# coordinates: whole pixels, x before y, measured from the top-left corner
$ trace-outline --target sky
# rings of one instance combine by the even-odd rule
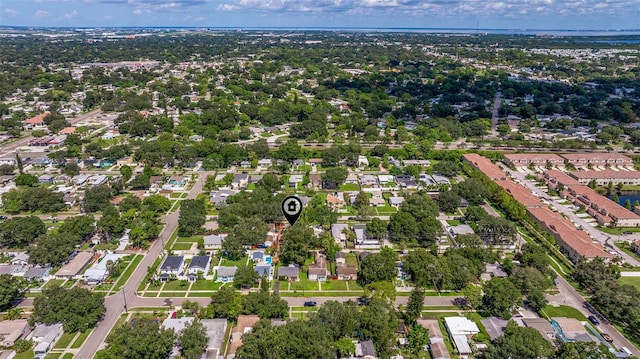
[[[640,0],[395,0],[0,0],[0,26],[104,27],[141,26],[234,27],[241,28],[264,27],[305,27],[426,28],[514,29],[603,30],[640,29]]]

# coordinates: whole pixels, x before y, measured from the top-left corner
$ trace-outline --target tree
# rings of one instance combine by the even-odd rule
[[[242,296],[230,286],[223,286],[213,294],[211,303],[207,308],[213,318],[225,318],[234,320],[242,313]]]
[[[222,242],[222,252],[223,256],[233,261],[239,260],[244,257],[246,253],[246,248],[241,244],[240,238],[233,236],[229,236]]]
[[[512,313],[522,302],[522,295],[516,286],[511,282],[509,278],[503,278],[495,277],[484,284],[484,295],[482,300],[484,310],[490,314],[506,319],[510,318]]]
[[[55,286],[43,289],[42,295],[35,298],[34,303],[34,310],[30,320],[31,323],[41,323],[50,324],[58,322],[62,322],[65,332],[83,332],[94,327],[102,317],[105,311],[104,301],[104,297],[98,293],[94,293],[84,288],[75,287],[70,289]]]
[[[109,200],[115,195],[114,191],[109,185],[104,184],[98,186],[92,187],[86,190],[85,195],[84,206],[84,210],[88,213],[99,211],[110,205]]]
[[[412,353],[417,356],[424,358],[425,356],[423,355],[425,348],[429,343],[429,335],[428,330],[420,325],[414,325],[409,333],[408,339],[409,343],[409,347]]]
[[[361,191],[362,192],[359,192],[355,199],[353,206],[357,209],[368,208],[370,204],[369,202],[369,198],[365,192]]]
[[[253,287],[258,283],[259,277],[258,273],[250,266],[241,266],[238,267],[234,277],[234,281],[233,283],[236,288],[247,289]]]
[[[525,359],[551,358],[555,351],[553,345],[540,334],[537,330],[527,327],[520,327],[513,321],[509,321],[505,329],[504,335],[495,340],[494,344],[490,345],[483,358],[490,359],[518,358]]]
[[[479,180],[475,178],[470,178],[462,182],[457,185],[457,189],[460,196],[466,199],[470,205],[479,205],[484,202],[484,198],[488,197],[490,193],[486,186]]]
[[[133,173],[133,171],[131,167],[126,165],[122,165],[124,166],[121,166],[119,171],[122,177],[122,179],[123,183],[127,183],[132,177]]]
[[[65,165],[62,170],[62,173],[70,177],[73,177],[80,174],[80,168],[76,162],[70,162]]]
[[[15,166],[7,164],[2,164],[4,165],[0,165],[0,175],[13,175],[15,170]]]
[[[327,301],[315,313],[311,314],[309,321],[323,328],[331,336],[333,340],[337,341],[341,338],[355,336],[358,325],[358,321],[360,313],[356,305],[353,301],[342,302],[332,301]]]
[[[33,342],[32,340],[23,339],[19,339],[14,342],[13,349],[18,353],[23,353],[31,349]]]
[[[324,188],[335,188],[344,182],[348,175],[348,170],[344,167],[334,167],[326,170],[326,172],[321,176]]]
[[[366,225],[366,232],[368,236],[374,238],[378,239],[382,239],[386,237],[388,233],[388,223],[374,216]]]
[[[66,233],[57,233],[49,232],[39,239],[37,246],[30,246],[27,251],[29,255],[29,261],[42,266],[51,265],[55,266],[60,265],[66,261],[73,250],[78,238],[72,236]]]
[[[287,302],[274,293],[269,293],[267,288],[263,287],[259,292],[252,292],[247,295],[242,297],[243,301],[243,314],[256,314],[264,319],[285,318],[288,316],[289,308]]]
[[[190,236],[197,232],[205,222],[206,218],[206,213],[205,204],[203,199],[198,199],[196,200],[184,200],[181,205],[178,226],[178,235],[185,237]]]
[[[171,200],[164,196],[160,195],[150,195],[152,196],[145,197],[143,201],[142,200],[142,205],[148,210],[155,213],[159,214],[166,213],[171,208],[172,204]]]
[[[150,359],[163,359],[168,357],[174,344],[175,335],[172,329],[167,329],[161,328],[159,324],[152,319],[144,318],[140,318],[136,320],[127,322],[123,325],[114,329],[112,333],[106,338],[107,347],[102,355],[102,359],[135,359],[139,358]]]
[[[0,246],[15,248],[21,248],[27,246],[35,241],[37,238],[46,233],[46,226],[38,216],[29,216],[27,217],[14,217],[6,220],[0,224]]]
[[[449,190],[445,189],[441,190],[438,196],[437,202],[439,206],[440,210],[441,210],[447,213],[454,213],[460,205],[460,196],[453,190]]]
[[[404,267],[404,271],[410,276],[410,280],[417,286],[426,286],[431,280],[432,276],[431,274],[433,265],[436,263],[437,258],[422,248],[415,249],[417,250],[410,251],[408,255],[404,257],[403,261]]]
[[[373,253],[363,259],[360,269],[360,280],[365,284],[382,281],[390,281],[396,277],[397,271],[396,263],[397,255],[391,248],[385,247],[378,253]]]
[[[559,359],[587,359],[591,358],[608,359],[614,359],[616,358],[615,354],[611,353],[604,344],[598,345],[594,342],[566,342],[561,344],[557,353],[554,358]]]
[[[351,339],[347,338],[339,338],[334,344],[335,347],[338,354],[338,357],[347,357],[353,354],[355,354],[355,345]]]
[[[177,336],[177,340],[180,346],[182,354],[186,359],[193,359],[200,358],[208,342],[208,339],[206,330],[202,323],[198,320],[194,319],[179,332]]]
[[[415,287],[411,292],[404,314],[405,320],[406,325],[414,325],[417,319],[422,316],[422,311],[424,302],[425,294],[423,287]]]
[[[59,230],[60,233],[64,233],[72,236],[78,238],[79,241],[88,239],[93,233],[95,229],[95,221],[93,216],[87,215],[77,216],[67,218],[60,227]]]
[[[31,187],[37,184],[38,182],[38,177],[32,174],[19,174],[15,179],[15,181],[16,185],[21,186],[27,186]]]
[[[377,355],[381,358],[387,358],[391,356],[392,350],[395,340],[395,332],[398,326],[398,321],[392,303],[375,297],[361,310],[360,320],[359,337],[363,340],[371,339],[373,340]]]
[[[0,311],[4,311],[8,309],[19,300],[23,298],[28,288],[28,282],[24,278],[13,276],[6,274],[2,274],[0,277]]]
[[[112,207],[106,207],[102,212],[102,216],[98,221],[96,225],[97,229],[106,234],[111,236],[119,234],[123,232],[125,228],[125,222],[121,219],[120,214],[116,208]]]
[[[281,238],[280,259],[285,266],[291,263],[296,263],[302,266],[309,253],[311,239],[314,237],[312,228],[299,224],[286,228],[283,232]]]
[[[269,174],[266,174],[256,183],[256,187],[261,187],[271,193],[275,193],[279,191],[281,187],[282,183],[281,182],[278,178],[276,174],[271,173],[267,173]]]

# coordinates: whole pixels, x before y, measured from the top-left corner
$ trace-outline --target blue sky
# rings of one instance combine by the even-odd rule
[[[480,28],[535,29],[640,29],[640,0],[402,0],[0,0],[0,25],[61,26],[95,27],[114,26],[178,26],[209,27],[414,27],[475,28],[478,23]]]

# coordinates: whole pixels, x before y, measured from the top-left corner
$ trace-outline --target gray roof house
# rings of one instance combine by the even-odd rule
[[[235,174],[231,184],[231,187],[234,189],[246,188],[248,184],[249,176],[246,174]]]
[[[208,274],[209,270],[211,258],[210,256],[194,256],[191,261],[186,273],[196,275],[200,272],[204,274]]]
[[[295,280],[295,281],[299,280],[299,268],[296,266],[289,265],[291,266],[281,267],[279,267],[277,271],[277,277],[280,278],[284,278],[288,280]]]
[[[226,204],[226,198],[233,195],[237,193],[235,191],[227,190],[220,190],[218,191],[212,191],[210,194],[210,203],[216,205],[222,205]]]
[[[34,267],[27,270],[24,275],[24,278],[31,281],[45,280],[49,277],[51,269],[50,267]]]
[[[403,197],[398,196],[396,197],[391,197],[389,198],[389,202],[390,206],[398,208],[404,202],[405,198]]]
[[[216,249],[221,249],[223,243],[227,236],[226,232],[220,234],[216,234],[208,235],[203,237],[204,243],[204,248],[205,250]]]
[[[339,223],[335,223],[331,225],[331,233],[337,243],[342,243],[346,241],[346,234],[342,232],[344,231],[342,230],[348,230],[349,228],[348,224]]]
[[[184,256],[167,256],[165,260],[162,264],[160,268],[160,279],[165,281],[168,280],[171,275],[179,275],[183,273],[185,260]]]
[[[377,358],[375,354],[375,349],[372,340],[366,340],[368,341],[363,341],[356,344],[355,355],[356,358],[371,359],[377,359]]]
[[[237,267],[233,266],[220,266],[217,271],[217,277],[216,281],[219,282],[227,283],[228,282],[232,282],[234,279],[235,274],[237,270]]]
[[[254,271],[256,271],[260,277],[265,276],[266,276],[268,280],[272,280],[273,278],[273,267],[269,265],[259,265],[254,267]]]
[[[346,262],[346,254],[343,252],[340,251],[335,253],[335,260],[336,264],[345,264]]]

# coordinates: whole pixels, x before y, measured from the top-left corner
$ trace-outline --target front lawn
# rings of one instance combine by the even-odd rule
[[[196,280],[198,281],[194,282],[191,288],[191,291],[200,290],[216,290],[220,288],[223,283],[219,282],[215,282],[212,280]]]
[[[343,291],[347,290],[347,286],[345,281],[339,280],[330,280],[321,283],[322,290],[339,290]]]
[[[248,257],[247,255],[239,260],[235,261],[225,258],[223,258],[222,263],[221,262],[220,266],[234,266],[238,267],[239,266],[243,266],[247,265]]]
[[[358,265],[358,261],[357,257],[355,253],[348,253],[345,255],[345,259],[346,265],[354,267],[357,267]]]
[[[179,243],[174,243],[173,247],[172,245],[172,250],[177,251],[181,251],[190,250],[193,244],[194,243],[185,243],[181,242]]]
[[[626,285],[630,285],[636,287],[639,291],[640,289],[640,277],[620,277],[619,280],[620,284]]]
[[[344,184],[339,187],[340,190],[343,191],[360,191],[360,187],[358,184],[354,184],[350,183],[348,184]]]
[[[553,306],[549,305],[541,310],[541,314],[549,318],[556,317],[561,317],[574,318],[584,322],[587,318],[579,310],[569,306]]]
[[[70,333],[64,332],[56,343],[54,347],[55,348],[67,348],[76,334],[77,333]]]
[[[175,281],[170,281],[165,283],[164,287],[161,289],[164,291],[178,291],[182,290],[186,291],[189,287],[189,282],[185,280],[173,280]]]
[[[314,281],[302,279],[299,281],[293,282],[291,283],[290,290],[294,291],[295,290],[308,290],[317,291],[319,290],[317,281]]]

